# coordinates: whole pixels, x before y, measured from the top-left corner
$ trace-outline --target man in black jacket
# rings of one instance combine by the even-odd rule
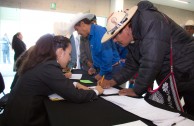
[[[136,73],[138,73],[133,89],[124,89],[120,91],[120,95],[139,96],[147,92],[148,87],[156,80],[158,84],[170,73],[170,44],[172,41],[173,67],[174,73],[179,95],[180,97],[184,97],[185,104],[184,109],[187,113],[194,115],[194,74],[194,38],[187,34],[185,30],[182,28],[166,15],[160,12],[148,1],[140,1],[138,5],[131,8],[130,10],[121,12],[115,12],[111,14],[108,18],[107,23],[107,31],[102,38],[102,42],[106,42],[108,40],[112,38],[114,42],[117,42],[123,46],[127,47],[129,51],[126,61],[125,66],[120,72],[114,76],[112,80],[104,80],[103,83],[98,83],[104,88],[108,88],[117,84],[121,84],[125,82],[130,78]]]
[[[188,33],[189,34],[194,37],[194,21],[192,20],[188,20],[185,24],[184,28]]]

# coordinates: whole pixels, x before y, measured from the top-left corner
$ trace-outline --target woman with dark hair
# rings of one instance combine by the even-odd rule
[[[70,40],[68,38],[61,36],[54,36],[50,34],[46,34],[41,37],[36,43],[34,47],[24,60],[21,65],[18,71],[19,75],[19,78],[14,88],[11,90],[8,102],[4,112],[5,116],[4,122],[9,126],[48,126],[49,121],[47,119],[46,110],[44,106],[44,100],[48,98],[48,95],[55,93],[61,96],[68,101],[77,103],[88,102],[98,98],[98,94],[103,94],[103,89],[99,86],[92,90],[78,83],[66,78],[63,74],[62,69],[65,68],[70,60],[71,48]]]
[[[17,71],[15,70],[17,69],[15,65],[16,61],[21,54],[26,50],[26,46],[24,42],[21,40],[23,40],[23,36],[22,36],[21,32],[17,32],[13,37],[12,42],[12,48],[14,51],[15,52],[14,57],[14,66],[13,71]]]

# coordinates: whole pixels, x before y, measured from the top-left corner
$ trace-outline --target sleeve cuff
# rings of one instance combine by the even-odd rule
[[[73,82],[73,84],[76,88],[77,83],[78,82]]]
[[[95,89],[92,90],[97,94],[95,95],[99,95],[99,92]]]

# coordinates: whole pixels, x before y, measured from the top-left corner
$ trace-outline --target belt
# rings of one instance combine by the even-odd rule
[[[119,65],[119,62],[116,62],[116,63],[111,66],[114,66]]]

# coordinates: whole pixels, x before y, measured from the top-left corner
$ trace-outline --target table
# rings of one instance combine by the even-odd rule
[[[47,99],[44,102],[48,116],[50,123],[51,126],[110,126],[125,123],[134,121],[139,120],[143,121],[145,123],[150,126],[154,126],[154,124],[150,121],[139,117],[131,113],[126,111],[110,102],[103,99],[104,98],[98,97],[100,98],[96,100],[91,102],[78,104],[65,101],[56,101],[54,102]],[[168,107],[151,101],[147,101],[152,105],[172,111],[177,111],[172,109]],[[83,75],[82,79],[88,79],[88,78],[92,79],[89,75],[85,74],[86,75]],[[182,115],[189,118],[194,120],[194,118],[184,113],[182,113]],[[78,73],[82,71],[76,71]]]
[[[142,121],[150,126],[153,126],[152,122],[149,121],[141,118],[135,115],[123,110],[119,107],[101,98],[99,98],[99,99],[92,102],[79,104],[72,103],[65,101],[51,102],[53,101],[47,100],[46,99],[45,104],[51,126],[109,126],[124,123],[130,122],[138,120],[142,120]]]

